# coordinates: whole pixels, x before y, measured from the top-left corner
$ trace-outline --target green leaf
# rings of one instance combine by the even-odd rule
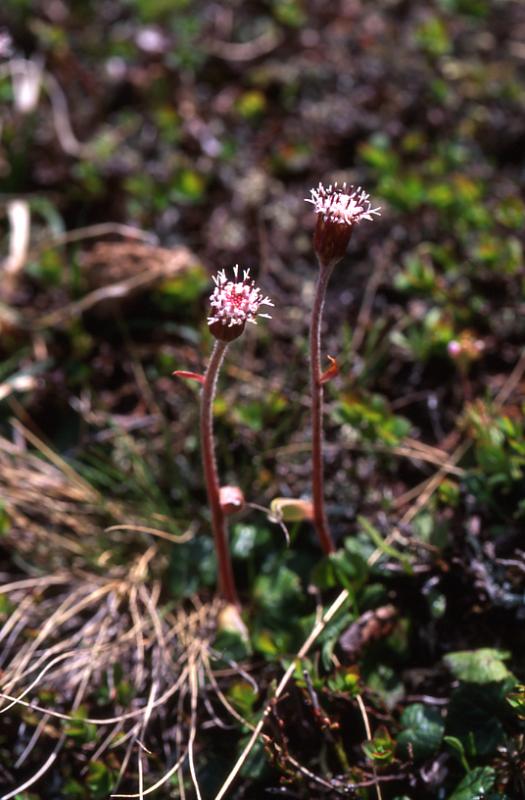
[[[505,701],[505,694],[508,690],[506,684],[490,684],[480,685],[471,683],[464,684],[453,692],[448,712],[446,729],[447,735],[459,738],[469,757],[487,756],[493,754],[504,738],[504,729],[500,718],[505,718],[509,713],[508,707]]]
[[[493,787],[495,780],[495,771],[490,767],[479,767],[470,771],[458,785],[454,791],[447,800],[482,800]]]
[[[365,394],[357,396],[347,395],[335,408],[335,418],[342,423],[351,425],[363,441],[378,442],[388,447],[396,447],[410,431],[411,424],[406,418],[392,414],[385,399],[380,394]]]
[[[402,699],[405,693],[405,689],[403,684],[398,676],[398,672],[390,666],[386,664],[380,664],[370,669],[363,668],[363,679],[368,689],[378,695],[388,709],[393,709]]]
[[[94,741],[96,739],[97,731],[96,726],[91,723],[87,723],[83,720],[88,714],[88,709],[84,706],[80,706],[72,715],[73,719],[67,722],[64,728],[64,733],[80,742],[85,743]]]
[[[461,764],[467,773],[471,770],[467,760],[464,747],[462,742],[457,737],[451,736],[445,736],[443,741],[451,747],[455,752]]]
[[[408,557],[401,553],[395,548],[388,544],[379,531],[363,516],[359,516],[358,521],[361,527],[364,531],[371,539],[376,547],[382,551],[386,555],[399,561],[407,574],[412,574],[412,566]]]
[[[253,89],[244,92],[236,102],[236,109],[240,116],[245,119],[257,118],[265,111],[266,105],[266,99],[264,94],[258,89]]]
[[[63,785],[62,790],[65,798],[68,798],[68,800],[78,800],[81,798],[85,798],[85,790],[81,783],[74,779],[75,778],[71,778]]]
[[[245,718],[251,718],[253,707],[258,698],[258,694],[252,685],[245,681],[241,680],[233,684],[228,691],[228,698],[237,711]]]
[[[267,623],[274,623],[279,631],[282,626],[283,620],[297,613],[302,606],[303,592],[299,578],[297,574],[282,564],[276,573],[269,575],[260,575],[256,580],[254,592],[254,599],[261,610]]]
[[[260,740],[255,745],[244,763],[239,773],[242,778],[253,780],[261,779],[267,768],[267,760],[263,744]],[[249,733],[247,736],[240,739],[238,748],[239,754],[243,751],[247,744],[251,735]]]
[[[427,543],[439,549],[444,549],[448,543],[448,530],[446,524],[436,519],[436,514],[424,511],[416,515],[412,522],[412,526],[415,536]]]
[[[429,55],[433,57],[439,57],[448,53],[451,48],[451,41],[446,27],[443,21],[435,16],[428,16],[415,32],[415,39],[418,45]]]
[[[209,276],[201,264],[194,263],[180,274],[173,277],[166,278],[155,291],[154,297],[162,310],[168,313],[176,311],[189,313],[196,305],[209,285]]]
[[[328,557],[333,566],[335,574],[341,586],[353,592],[357,591],[366,581],[368,574],[368,566],[362,557],[356,553],[350,553],[345,549],[335,552]]]
[[[86,785],[91,793],[90,797],[94,800],[101,800],[109,795],[113,788],[114,784],[112,773],[105,764],[99,761],[94,761],[90,763],[86,779]]]
[[[243,521],[232,526],[231,543],[231,550],[233,558],[246,560],[253,556],[256,550],[267,550],[271,543],[271,533],[267,527],[258,526],[251,523],[247,523]]]
[[[187,168],[182,168],[175,177],[170,195],[170,198],[176,202],[196,202],[202,199],[206,186],[204,177],[194,170]]]
[[[212,586],[216,583],[216,559],[214,545],[210,536],[199,536],[187,543],[172,549],[168,575],[169,587],[172,594],[177,597],[188,597],[199,590],[203,585]]]
[[[340,610],[336,618],[331,621],[320,636],[317,643],[321,645],[321,657],[324,668],[329,671],[333,663],[332,656],[335,648],[343,631],[349,627],[351,623],[355,620],[355,616],[347,611],[343,612]],[[347,603],[349,605],[350,599]]]
[[[406,708],[401,717],[401,723],[404,729],[399,736],[397,742],[398,751],[403,758],[408,758],[412,757],[415,761],[422,760],[429,757],[438,750],[442,740],[445,726],[438,711],[416,702]]]
[[[240,661],[247,657],[250,653],[250,644],[242,634],[233,630],[224,630],[219,630],[213,644],[214,649],[217,654],[217,658],[221,666],[225,666],[233,660]]]
[[[483,648],[472,651],[461,651],[450,653],[443,658],[445,662],[455,677],[466,682],[481,684],[501,681],[512,676],[510,672],[504,663],[512,655],[507,651],[503,651],[491,648]]]
[[[15,606],[9,598],[5,594],[0,594],[0,621],[4,621],[14,610]]]
[[[517,684],[514,688],[506,697],[506,701],[513,710],[517,717],[522,720],[525,720],[525,685],[521,684]]]
[[[385,726],[381,726],[377,731],[373,739],[367,741],[362,744],[362,748],[368,759],[379,765],[383,765],[390,764],[394,758],[395,743]]]
[[[362,144],[359,148],[359,153],[362,160],[369,166],[381,174],[395,174],[399,166],[399,158],[390,144],[389,140],[384,134],[376,133],[371,137],[369,141]]]

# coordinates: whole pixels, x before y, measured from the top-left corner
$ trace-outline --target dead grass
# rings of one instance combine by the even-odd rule
[[[125,509],[105,504],[97,492],[51,451],[54,464],[26,450],[25,443],[16,445],[0,439],[0,480],[3,486],[4,510],[11,526],[1,541],[9,555],[9,565],[0,575],[0,590],[4,606],[0,621],[0,712],[15,728],[21,751],[8,773],[12,787],[1,799],[6,800],[35,784],[52,768],[72,734],[81,742],[83,773],[108,750],[114,751],[112,762],[119,764],[114,790],[131,775],[137,775],[139,798],[156,790],[177,774],[189,769],[198,796],[195,762],[198,711],[210,662],[209,646],[215,634],[219,604],[203,604],[196,599],[189,607],[163,608],[161,574],[165,561],[156,542],[162,537],[174,542],[186,541],[192,532],[178,538],[162,530],[134,523],[122,523],[106,529],[108,517],[126,519]],[[137,532],[151,543],[131,557],[127,564],[111,564],[111,537],[137,537]],[[165,752],[158,758],[148,751],[151,727],[166,729]],[[149,773],[171,760],[172,765],[161,778],[145,788]],[[31,776],[17,785],[16,775],[31,768]],[[94,717],[86,709],[101,708],[107,713]],[[25,430],[42,451],[46,447]]]

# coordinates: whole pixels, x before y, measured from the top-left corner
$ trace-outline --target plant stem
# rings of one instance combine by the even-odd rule
[[[202,456],[208,499],[211,511],[212,521],[212,527],[218,563],[219,583],[219,592],[228,602],[238,606],[239,602],[237,597],[229,551],[227,536],[225,517],[220,504],[220,486],[214,450],[213,417],[213,403],[215,395],[218,375],[228,343],[216,340],[206,372],[202,392],[200,426]]]
[[[329,263],[323,264],[320,260],[319,265],[319,275],[316,288],[312,313],[310,336],[311,396],[312,426],[312,494],[314,518],[314,523],[323,551],[327,554],[334,552],[335,548],[330,532],[326,515],[324,501],[323,446],[323,408],[324,388],[321,382],[321,325],[327,285],[334,265]]]

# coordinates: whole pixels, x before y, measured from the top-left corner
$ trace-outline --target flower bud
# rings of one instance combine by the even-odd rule
[[[221,486],[219,492],[219,499],[222,510],[225,515],[230,515],[239,511],[244,507],[245,501],[244,495],[241,489],[236,486]]]
[[[294,522],[306,520],[314,520],[313,502],[310,500],[291,498],[283,498],[279,497],[273,499],[270,506],[271,513],[275,521]]]

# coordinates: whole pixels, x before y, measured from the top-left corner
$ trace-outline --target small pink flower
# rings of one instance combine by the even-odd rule
[[[354,225],[364,220],[373,221],[374,216],[380,216],[380,208],[372,208],[368,194],[359,187],[347,186],[345,182],[340,189],[336,183],[326,188],[320,183],[317,189],[311,189],[311,197],[305,201],[314,204],[314,209],[318,217],[314,237],[314,246],[317,254],[322,264],[334,264],[342,258],[346,251]]]
[[[211,313],[207,320],[211,331],[216,338],[226,342],[231,341],[241,335],[247,322],[256,324],[256,316],[270,318],[268,314],[260,313],[259,309],[261,305],[273,306],[272,301],[262,293],[251,278],[249,269],[243,270],[243,278],[239,280],[239,268],[237,264],[233,269],[234,275],[234,280],[228,279],[224,269],[218,272],[217,276],[213,277],[215,288],[210,298]]]
[[[462,361],[466,364],[470,362],[478,360],[482,355],[485,348],[485,343],[479,339],[475,339],[473,334],[470,330],[465,330],[459,335],[458,339],[454,339],[448,342],[447,347],[448,354],[453,360]]]
[[[462,347],[460,342],[456,340],[450,340],[447,345],[447,349],[448,353],[451,358],[456,359],[461,355],[462,351]]]

